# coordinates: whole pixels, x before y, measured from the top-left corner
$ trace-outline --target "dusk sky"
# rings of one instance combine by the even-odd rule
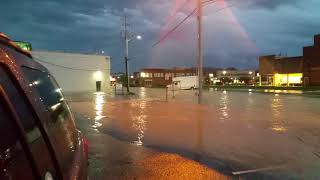
[[[120,35],[123,28],[124,14],[128,16],[131,31],[143,36],[142,41],[135,41],[130,44],[130,68],[135,71],[141,68],[150,67],[170,67],[179,66],[190,67],[196,65],[196,20],[194,16],[156,47],[152,48],[152,44],[173,27],[195,8],[195,0],[191,0],[186,5],[185,0],[60,0],[53,1],[45,0],[30,0],[26,1],[10,0],[0,5],[0,21],[1,25],[0,32],[7,33],[13,40],[27,41],[32,43],[34,50],[62,51],[84,53],[99,53],[103,51],[112,58],[112,68],[113,72],[123,71],[124,67],[123,59],[124,51]],[[258,55],[277,54],[292,56],[302,55],[302,46],[312,45],[314,35],[320,33],[320,0],[222,0],[217,3],[212,4],[205,7],[204,22],[204,62],[205,66],[222,68],[231,66],[244,69],[256,68],[258,64]]]

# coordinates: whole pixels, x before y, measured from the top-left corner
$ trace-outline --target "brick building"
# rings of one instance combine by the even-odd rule
[[[289,86],[293,85],[316,86],[320,86],[320,35],[316,35],[314,38],[314,46],[303,47],[303,56],[295,57],[280,57],[273,55],[267,56],[263,56],[259,57],[259,72],[261,76],[265,79],[266,84],[276,86],[285,86],[283,85]]]
[[[316,35],[314,38],[314,44],[313,46],[305,47],[303,49],[303,54],[304,60],[303,64],[304,84],[306,86],[320,86],[320,35]]]
[[[259,59],[259,72],[261,76],[265,79],[265,84],[269,85],[278,86],[285,86],[302,85],[303,71],[303,58],[302,56],[294,57],[279,57],[275,55],[270,55],[268,56],[261,56]]]
[[[131,83],[133,86],[148,87],[163,87],[172,83],[172,78],[174,77],[189,76],[197,76],[197,69],[195,68],[174,68],[170,69],[152,68],[147,68],[145,69],[141,69],[140,72],[135,72],[133,75],[133,79],[131,79]],[[215,68],[204,68],[203,71],[203,77],[204,83],[210,83],[210,79],[211,79],[215,76],[217,69]]]
[[[136,86],[145,87],[164,87],[172,83],[172,78],[174,77],[189,76],[197,76],[196,69],[192,68],[175,68],[171,69],[151,68],[147,68],[145,69],[141,69],[140,72],[135,72],[133,76],[132,85]]]

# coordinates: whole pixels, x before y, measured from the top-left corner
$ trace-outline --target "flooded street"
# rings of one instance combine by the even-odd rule
[[[298,95],[289,95],[270,93],[235,92],[207,90],[204,94],[204,105],[197,105],[195,91],[176,91],[173,99],[173,92],[168,92],[168,102],[166,102],[166,94],[165,89],[156,89],[136,88],[132,90],[137,94],[129,98],[119,96],[115,97],[111,94],[100,93],[83,95],[75,95],[68,97],[72,109],[78,119],[82,119],[80,130],[92,128],[91,136],[95,137],[95,133],[105,135],[93,139],[101,142],[101,146],[114,154],[114,161],[109,161],[110,165],[117,162],[118,153],[117,148],[110,147],[106,141],[117,141],[118,145],[126,147],[122,161],[142,160],[159,152],[176,153],[188,159],[196,161],[205,166],[235,177],[240,177],[250,179],[250,177],[263,177],[267,179],[320,179],[318,171],[320,167],[320,113],[318,109],[320,105],[320,99],[315,97],[309,97]]]

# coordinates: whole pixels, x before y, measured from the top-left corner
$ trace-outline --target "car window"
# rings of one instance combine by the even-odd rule
[[[33,69],[23,67],[23,71],[29,80],[29,86],[35,90],[39,96],[40,102],[44,105],[47,110],[48,114],[50,118],[47,123],[47,127],[49,131],[49,136],[51,140],[58,157],[58,160],[64,172],[68,172],[69,165],[73,160],[73,155],[77,146],[77,133],[73,119],[69,108],[59,87],[55,81],[48,73]]]
[[[33,179],[32,169],[28,160],[27,161],[26,155],[21,146],[19,139],[18,131],[9,115],[9,112],[5,109],[5,105],[0,101],[0,158],[0,179]]]
[[[0,66],[0,84],[3,88],[7,95],[10,101],[14,107],[26,133],[27,142],[28,142],[30,149],[41,175],[44,176],[46,172],[50,172],[53,176],[57,173],[53,165],[53,157],[50,155],[47,144],[44,139],[41,133],[33,115],[31,112],[32,107],[28,106],[27,100],[22,93],[15,84],[11,77],[14,76],[9,76],[9,72],[4,66]],[[38,155],[41,154],[41,156]],[[6,136],[1,136],[4,137]]]

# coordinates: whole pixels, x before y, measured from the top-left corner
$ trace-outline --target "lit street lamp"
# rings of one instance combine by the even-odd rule
[[[125,42],[125,50],[126,48],[125,55],[125,67],[126,71],[127,87],[127,92],[129,95],[130,91],[130,86],[129,69],[128,65],[129,55],[129,42],[130,42],[135,39],[140,40],[143,38],[139,35],[135,36],[137,35],[129,35],[127,27],[128,26],[127,22],[127,18],[125,16],[125,30],[124,34]]]
[[[129,36],[127,32],[126,32],[125,36],[126,52],[125,60],[126,70],[127,86],[127,93],[130,93],[130,88],[129,90],[130,86],[129,71],[128,61],[129,59],[129,43],[136,38],[137,40],[141,40],[143,38],[139,35],[135,37],[134,36],[130,37],[127,36]]]

